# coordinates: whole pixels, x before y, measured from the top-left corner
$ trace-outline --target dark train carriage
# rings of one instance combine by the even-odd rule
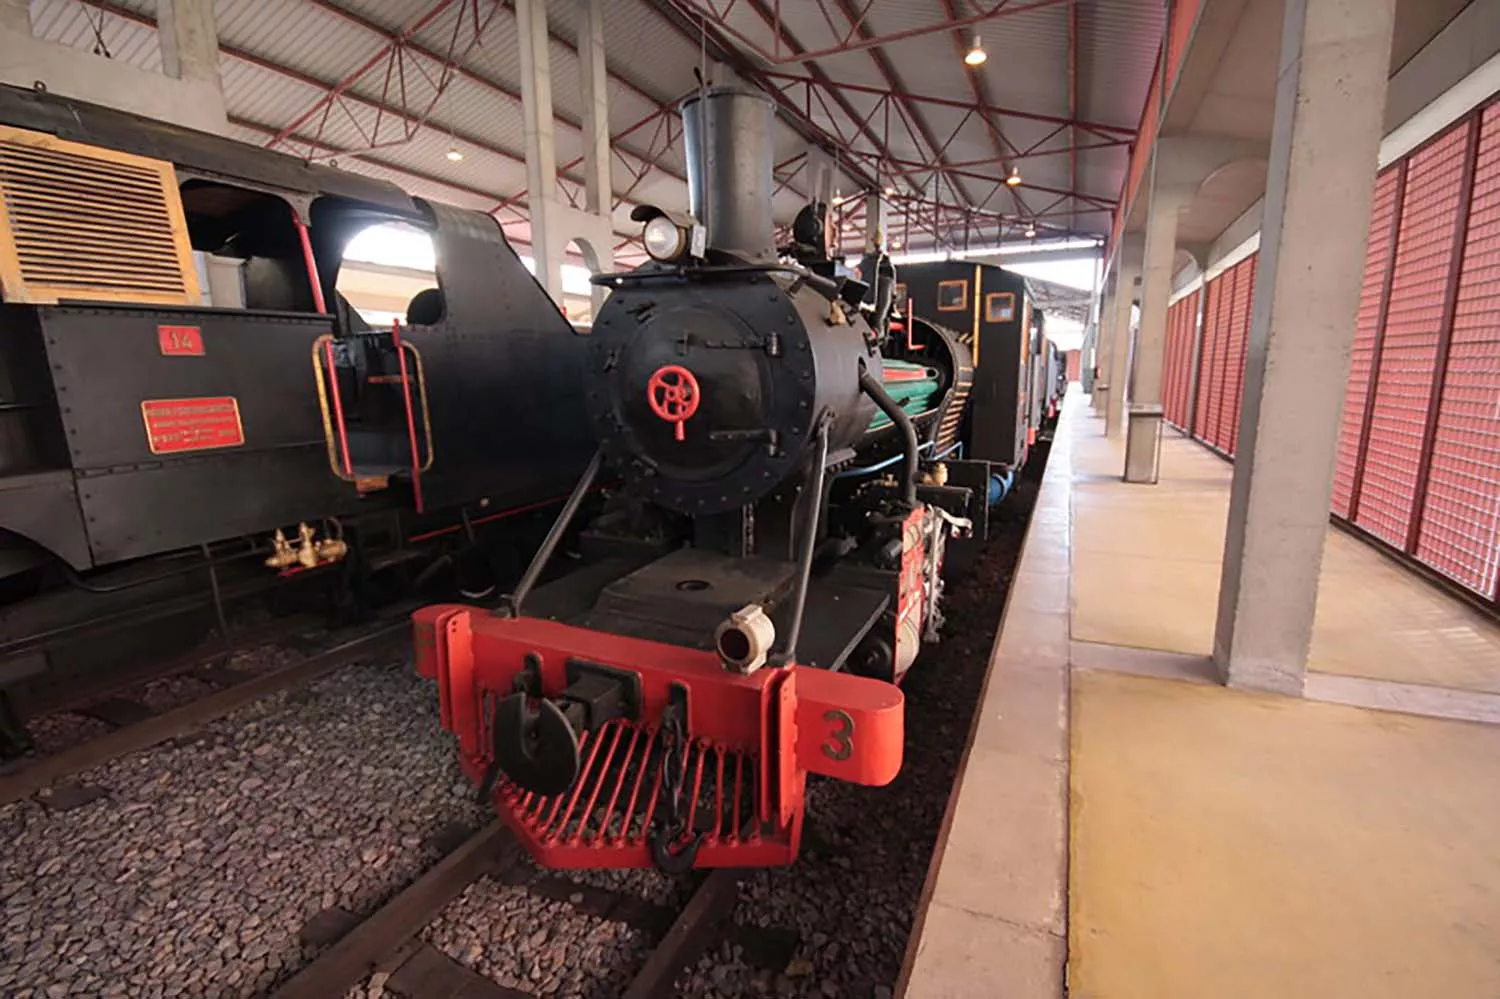
[[[583,410],[580,373],[585,345],[526,270],[492,216],[421,201],[390,185],[228,140],[41,93],[0,86],[0,524],[0,576],[11,600],[67,578],[75,585],[38,618],[33,603],[6,606],[0,616],[0,691],[49,667],[25,638],[42,624],[85,621],[98,612],[89,595],[175,574],[201,579],[204,568],[270,577],[362,555],[367,565],[415,556],[408,539],[462,529],[472,542],[475,522],[565,494],[593,449]],[[335,290],[345,246],[364,228],[394,222],[428,233],[437,259],[437,286],[417,295],[398,329],[371,329]],[[268,545],[277,529],[302,542],[297,551]],[[118,566],[148,558],[166,561],[155,568]]]
[[[1023,278],[995,266],[956,260],[903,265],[897,271],[897,303],[919,317],[951,329],[973,351],[975,370],[966,458],[985,460],[1018,468],[1024,464],[1037,425],[1033,414],[1033,371],[1043,346],[1040,311],[1034,309]]]
[[[972,353],[972,378],[964,420],[957,436],[964,444],[950,456],[944,454],[949,481],[988,499],[971,510],[979,538],[988,534],[988,510],[1008,494],[1017,471],[1024,467],[1032,449],[1054,412],[1059,396],[1051,389],[1048,371],[1053,348],[1045,338],[1042,312],[1033,306],[1024,278],[991,265],[954,260],[900,265],[896,271],[894,296],[897,310],[943,327]],[[908,357],[919,360],[924,348],[921,322],[900,325]]]

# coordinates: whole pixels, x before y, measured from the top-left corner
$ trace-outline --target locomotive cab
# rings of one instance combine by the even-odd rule
[[[638,210],[653,261],[632,272],[598,277],[612,292],[592,326],[583,390],[599,450],[525,577],[498,615],[442,605],[416,615],[418,667],[440,681],[446,725],[457,734],[465,767],[536,857],[553,866],[734,866],[788,863],[796,856],[808,772],[876,786],[893,779],[901,763],[903,702],[898,683],[939,625],[944,542],[968,521],[919,495],[923,448],[931,446],[961,382],[958,367],[886,360],[880,350],[885,337],[860,308],[865,286],[778,259],[770,227],[772,105],[762,94],[713,87],[684,103],[691,215]],[[574,527],[582,566],[538,587],[547,560]],[[591,499],[601,509],[589,519],[578,514]]]

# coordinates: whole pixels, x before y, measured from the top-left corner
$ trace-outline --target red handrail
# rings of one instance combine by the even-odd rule
[[[332,338],[325,341],[325,357],[330,383],[330,392],[345,474],[352,479],[354,475],[353,470],[337,372],[335,364]]]
[[[401,340],[399,320],[393,321],[392,338],[397,353],[409,438],[413,490],[416,512],[420,514],[424,512],[424,504],[421,486],[420,458],[416,431],[414,406],[412,400],[405,351]]]

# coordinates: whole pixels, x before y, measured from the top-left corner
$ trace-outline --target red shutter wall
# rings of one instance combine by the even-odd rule
[[[1418,559],[1478,592],[1495,597],[1500,556],[1500,106],[1492,104],[1480,121],[1467,231],[1463,246],[1446,372],[1438,411],[1424,511],[1415,553]]]
[[[1198,399],[1194,436],[1211,446],[1216,446],[1218,418],[1218,394],[1221,389],[1223,343],[1228,313],[1226,273],[1205,284],[1207,308],[1204,320],[1202,349],[1199,368]]]
[[[1204,317],[1203,356],[1199,371],[1197,419],[1193,436],[1231,456],[1235,448],[1255,270],[1257,255],[1252,254],[1207,283],[1208,306]]]
[[[1182,428],[1185,417],[1185,399],[1181,391],[1182,381],[1181,376],[1188,360],[1184,355],[1183,347],[1186,333],[1184,304],[1187,300],[1183,299],[1169,306],[1167,316],[1163,384],[1163,397],[1164,417],[1171,424]]]
[[[1165,418],[1180,429],[1187,430],[1191,421],[1189,407],[1191,400],[1193,349],[1195,338],[1199,292],[1195,290],[1169,307],[1167,333],[1168,337],[1164,389]]]
[[[1332,501],[1333,513],[1500,605],[1500,303],[1500,97],[1465,118],[1380,174],[1376,185],[1349,380],[1341,422]],[[1183,416],[1196,389],[1192,420],[1193,437],[1232,456],[1236,449],[1256,257],[1252,255],[1206,284],[1198,365],[1191,365],[1191,337],[1181,392]]]
[[[1333,491],[1332,508],[1337,515],[1348,519],[1359,460],[1366,407],[1384,295],[1395,234],[1403,168],[1397,164],[1380,173],[1375,190],[1362,287],[1351,360],[1351,369],[1342,413]]]
[[[1406,549],[1423,447],[1449,272],[1453,262],[1453,233],[1457,218],[1466,144],[1466,129],[1454,129],[1410,157],[1385,326],[1374,373],[1374,398],[1358,504],[1354,512],[1356,525],[1398,548]]]
[[[1227,333],[1227,344],[1221,410],[1221,448],[1232,457],[1236,452],[1251,307],[1258,254],[1253,254],[1235,266],[1233,309]]]

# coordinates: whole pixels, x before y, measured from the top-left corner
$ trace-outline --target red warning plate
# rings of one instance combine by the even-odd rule
[[[150,449],[153,455],[241,446],[245,441],[236,397],[227,396],[173,399],[143,400],[141,409]]]
[[[168,356],[205,356],[205,351],[200,328],[196,326],[158,325],[159,348],[162,354]]]

